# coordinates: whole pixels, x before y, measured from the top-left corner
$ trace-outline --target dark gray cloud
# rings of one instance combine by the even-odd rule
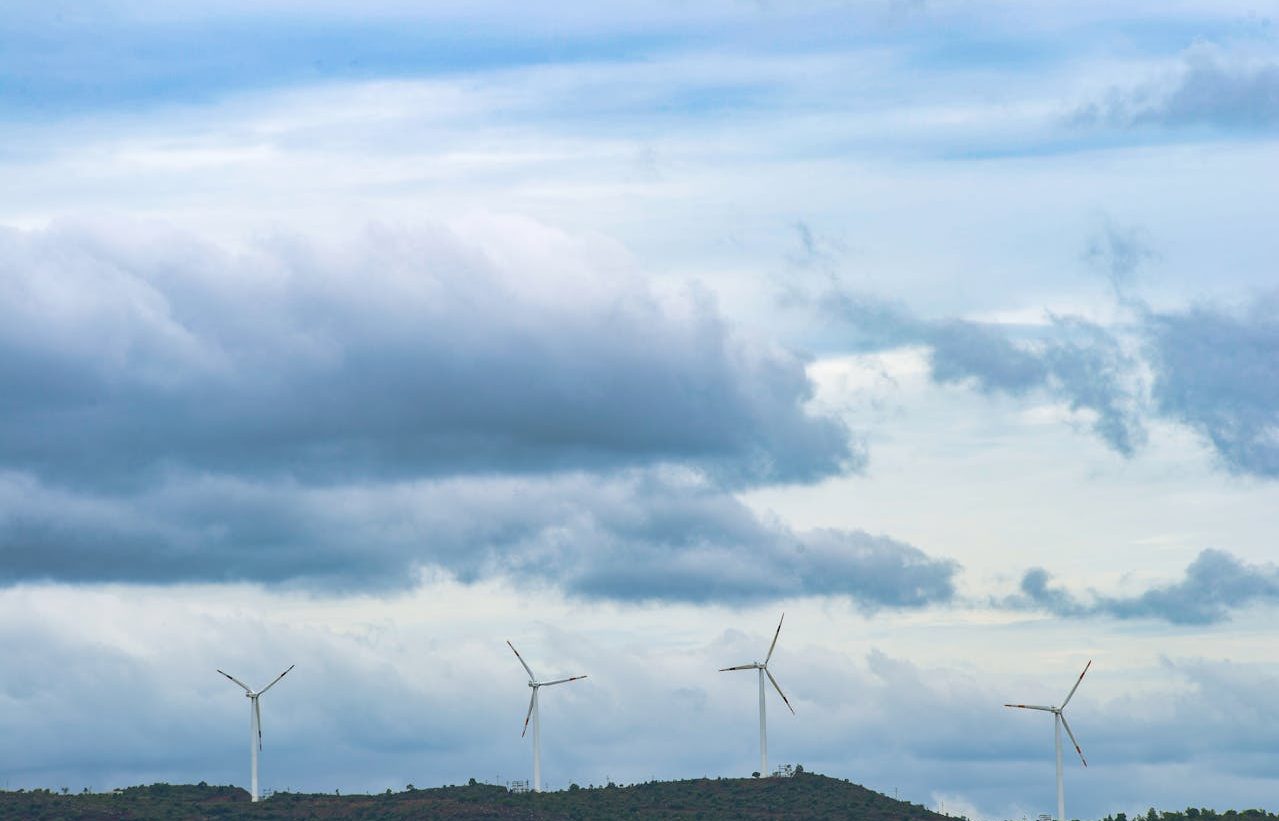
[[[813,480],[859,466],[862,457],[840,420],[806,413],[813,390],[800,355],[735,334],[704,295],[658,296],[614,259],[540,227],[521,224],[478,242],[437,227],[414,230],[373,229],[346,243],[277,236],[238,250],[139,226],[0,232],[0,400],[7,422],[0,430],[0,466],[65,483],[91,487],[147,482],[166,470],[187,469],[246,476],[272,474],[309,482],[581,467],[602,468],[670,461],[694,465],[728,484]]]
[[[1045,385],[1049,376],[1047,364],[1039,353],[1014,342],[1006,328],[961,320],[951,320],[934,324],[926,335],[931,348],[930,361],[933,379],[941,383],[971,381],[980,391],[988,393],[1003,392],[1018,395]]]
[[[983,393],[1022,396],[1035,392],[1066,403],[1073,409],[1093,412],[1092,429],[1112,448],[1125,456],[1133,454],[1147,437],[1141,415],[1141,393],[1136,374],[1138,360],[1125,349],[1119,337],[1108,329],[1078,317],[1050,315],[1046,326],[1023,327],[956,319],[922,320],[901,306],[839,292],[825,298],[824,307],[848,327],[850,345],[862,351],[909,345],[927,347],[932,379],[939,383],[964,383]]]
[[[1020,593],[1002,601],[1005,606],[1043,610],[1065,617],[1105,616],[1123,619],[1143,618],[1161,620],[1176,624],[1210,624],[1228,620],[1232,611],[1260,603],[1279,604],[1279,568],[1272,564],[1248,564],[1223,551],[1208,549],[1201,552],[1187,568],[1182,580],[1125,596],[1094,595],[1082,598],[1052,583],[1052,576],[1043,568],[1032,568],[1022,577]]]
[[[1202,306],[1182,312],[1150,313],[1146,323],[1150,360],[1154,375],[1152,394],[1158,412],[1203,434],[1228,469],[1238,473],[1269,477],[1279,476],[1279,294],[1270,294],[1237,311]]]
[[[858,467],[863,457],[840,420],[805,410],[813,391],[801,355],[735,333],[701,293],[656,293],[611,250],[583,245],[541,226],[517,221],[493,226],[488,246],[444,228],[373,229],[349,241],[276,236],[237,249],[139,224],[0,232],[0,543],[0,582],[252,582],[343,591],[412,586],[423,573],[442,573],[466,581],[511,577],[590,599],[746,602],[805,595],[845,596],[864,608],[922,606],[951,599],[957,566],[885,537],[842,531],[799,532],[756,515],[730,492],[756,483],[812,480]]]
[[[1018,340],[1014,334],[1017,329],[964,321],[951,321],[935,325],[928,335],[933,380],[940,382],[968,382],[982,392],[1020,396],[1036,390],[1067,404],[1074,410],[1089,410],[1096,416],[1090,426],[1112,449],[1128,457],[1145,441],[1145,431],[1139,412],[1140,396],[1132,380],[1134,362],[1116,337],[1103,327],[1076,317],[1054,317],[1045,329],[1035,329]]]
[[[47,579],[80,582],[250,581],[339,590],[412,586],[423,572],[441,572],[467,582],[497,577],[552,587],[569,594],[592,599],[747,602],[810,595],[845,597],[867,611],[885,607],[920,607],[952,599],[957,565],[895,540],[858,531],[797,531],[753,512],[740,501],[683,471],[673,469],[602,476],[591,474],[459,478],[392,485],[314,488],[288,483],[261,484],[214,477],[173,477],[169,483],[129,496],[87,496],[45,487],[29,477],[0,476],[0,582]]]
[[[1065,399],[1074,410],[1087,409],[1097,414],[1092,429],[1117,452],[1129,456],[1146,441],[1146,431],[1140,415],[1142,410],[1140,390],[1133,375],[1137,367],[1137,359],[1126,352],[1119,338],[1110,331],[1094,323],[1076,317],[1052,317],[1056,336],[1044,347],[1043,356],[1051,373],[1050,388]]]
[[[1145,440],[1145,421],[1150,415],[1188,425],[1205,438],[1227,469],[1237,473],[1265,477],[1279,476],[1279,294],[1260,295],[1240,309],[1202,306],[1182,311],[1156,311],[1139,302],[1130,302],[1138,313],[1130,327],[1110,329],[1076,317],[1051,316],[1051,325],[1029,336],[1012,328],[957,321],[936,324],[918,336],[930,349],[933,379],[944,382],[967,382],[983,392],[1022,395],[1035,389],[1096,414],[1092,429],[1117,452],[1131,456]]]
[[[1155,310],[1137,298],[1123,298],[1131,316],[1123,325],[1105,326],[1074,316],[1049,314],[1047,325],[1029,327],[954,319],[930,320],[917,317],[903,306],[833,289],[821,299],[822,310],[839,320],[846,348],[863,352],[914,345],[926,349],[933,381],[964,385],[986,394],[1047,397],[1093,413],[1092,430],[1115,451],[1129,457],[1147,440],[1146,425],[1150,417],[1175,421],[1201,434],[1228,470],[1241,474],[1270,478],[1279,476],[1279,293],[1259,294],[1240,307],[1202,305],[1183,310]],[[1105,266],[1122,298],[1123,285],[1140,264],[1154,254],[1136,232],[1113,229],[1093,246],[1098,264]]]
[[[1231,63],[1210,49],[1200,47],[1188,53],[1183,67],[1177,75],[1164,81],[1111,90],[1104,100],[1087,104],[1076,111],[1072,118],[1075,123],[1086,125],[1099,124],[1117,127],[1153,125],[1168,127],[1204,126],[1245,130],[1272,129],[1279,124],[1279,64],[1271,62]]]

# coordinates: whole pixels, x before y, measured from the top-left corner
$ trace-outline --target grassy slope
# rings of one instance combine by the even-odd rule
[[[736,779],[659,782],[628,787],[608,787],[539,794],[510,795],[504,788],[487,785],[449,787],[375,796],[347,796],[278,794],[256,805],[250,804],[246,792],[237,788],[160,785],[132,788],[119,795],[99,794],[66,796],[43,793],[0,793],[0,821],[135,819],[347,819],[363,821],[378,819],[545,819],[766,819],[855,819],[859,821],[943,821],[943,817],[912,804],[897,801],[854,784],[814,774],[802,774],[790,779]]]

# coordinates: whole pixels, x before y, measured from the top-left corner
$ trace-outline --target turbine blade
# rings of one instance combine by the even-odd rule
[[[757,669],[758,666],[753,663],[749,664],[735,666],[727,668],[722,668],[718,671],[732,671],[753,669]]]
[[[1061,705],[1061,709],[1064,709],[1071,699],[1080,685],[1084,677],[1091,665],[1091,660],[1089,660],[1075,684]]]
[[[527,672],[531,681],[535,681],[536,677],[531,669],[509,640],[507,642],[521,664]]]
[[[764,664],[767,665],[775,648],[784,618],[784,614],[783,612],[765,660]]]
[[[260,704],[258,698],[253,698],[253,705],[259,745],[259,750],[262,750],[262,734],[260,712]]]
[[[532,695],[531,695],[528,709],[524,723],[523,729],[521,733],[521,737],[524,737],[527,731],[529,721],[533,710],[536,697],[536,689],[534,689]]]
[[[795,712],[789,701],[771,672],[765,668],[765,672],[770,681],[779,694],[783,699],[786,705],[794,716]]]
[[[1003,706],[1007,707],[1055,712],[1054,708],[1045,706],[1018,704],[1006,704]]]
[[[267,691],[277,683],[295,667],[295,665],[291,665],[291,666],[274,679],[274,680],[260,691],[259,691],[258,695],[264,694]]]
[[[216,671],[244,689],[247,693],[251,693],[253,691],[248,686],[229,674],[219,669]]]
[[[539,686],[549,686],[578,680],[587,678],[587,675],[581,675],[579,676],[574,676],[557,680],[539,683]]]
[[[1061,721],[1067,732],[1084,766],[1087,767],[1087,762],[1078,743],[1073,734],[1064,714],[1060,714]]]

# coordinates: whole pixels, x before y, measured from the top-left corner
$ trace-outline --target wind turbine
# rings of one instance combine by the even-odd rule
[[[766,777],[768,773],[767,766],[767,750],[765,686],[765,676],[769,680],[794,716],[795,711],[774,677],[768,669],[768,665],[776,645],[784,619],[783,613],[764,662],[756,662],[720,669],[721,672],[753,669],[758,671],[759,695],[760,753],[760,777]]]
[[[531,718],[533,730],[533,791],[541,791],[540,735],[540,722],[538,702],[539,688],[546,686],[550,686],[574,681],[587,678],[586,675],[568,677],[556,680],[539,682],[531,669],[508,639],[507,643],[529,675],[528,685],[532,690],[528,713],[527,711],[521,738],[527,733]]]
[[[1044,711],[1054,714],[1056,763],[1057,803],[1058,821],[1066,821],[1065,810],[1061,730],[1064,726],[1084,766],[1087,767],[1086,759],[1065,718],[1064,711],[1067,705],[1079,687],[1091,664],[1091,659],[1087,664],[1060,707],[1017,704],[1004,704],[1008,707]]]
[[[245,690],[246,697],[250,699],[251,705],[250,727],[251,733],[250,743],[251,757],[251,801],[255,802],[259,800],[258,758],[261,747],[261,727],[259,698],[296,666],[292,665],[259,691],[253,690],[242,682],[224,671],[216,670],[222,675]]]

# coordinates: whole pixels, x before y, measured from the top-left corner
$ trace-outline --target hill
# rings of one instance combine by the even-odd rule
[[[242,788],[159,784],[104,794],[63,795],[46,791],[0,793],[0,821],[177,821],[181,819],[321,819],[328,821],[395,821],[402,819],[568,821],[596,819],[683,819],[709,821],[724,819],[847,819],[851,821],[947,821],[944,817],[917,805],[895,800],[852,783],[810,773],[802,773],[790,778],[746,779],[706,779],[586,788],[538,794],[512,794],[503,787],[476,783],[464,786],[409,790],[397,793],[348,796],[278,793],[255,805]]]

